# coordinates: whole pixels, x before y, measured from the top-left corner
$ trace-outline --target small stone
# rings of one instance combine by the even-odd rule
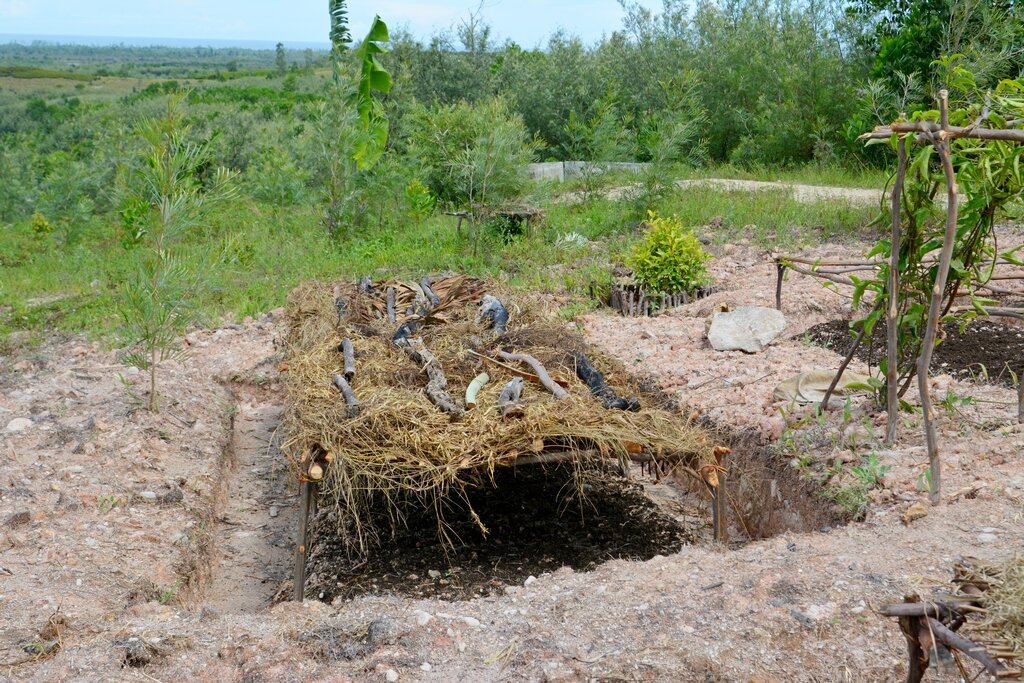
[[[396,642],[398,634],[398,630],[394,621],[391,617],[384,615],[374,620],[369,626],[367,638],[367,643],[371,648],[376,649],[385,646],[392,645]]]
[[[8,423],[5,430],[10,433],[15,433],[24,431],[34,425],[33,420],[26,418],[15,418]]]
[[[427,612],[423,611],[416,611],[415,614],[416,622],[418,626],[426,626],[430,621],[434,619],[433,615]]]
[[[531,575],[524,582],[524,586],[529,586],[536,582],[537,581],[536,577]]]
[[[462,621],[469,626],[478,628],[482,626],[481,622],[474,617],[466,616],[467,617],[462,617]]]
[[[989,543],[993,542],[997,540],[997,536],[992,533],[982,533],[977,536],[977,540],[982,543]]]
[[[148,501],[155,501],[157,498],[157,494],[152,491],[143,491],[138,495],[142,498]]]
[[[922,502],[918,501],[905,510],[901,518],[903,523],[907,525],[916,520],[924,517],[928,515],[928,509]]]
[[[441,572],[437,570],[428,570],[428,576],[432,579],[437,579],[441,577]]]
[[[24,510],[11,513],[4,521],[4,526],[11,528],[22,526],[31,522],[31,512]]]
[[[388,669],[385,674],[385,678],[388,683],[396,683],[399,679],[399,674],[396,670],[392,669]]]
[[[421,671],[428,672],[432,670],[432,665],[428,662],[424,662],[420,667]]]
[[[279,510],[278,506],[274,505],[270,506],[269,515],[272,518],[276,518],[279,514]]]

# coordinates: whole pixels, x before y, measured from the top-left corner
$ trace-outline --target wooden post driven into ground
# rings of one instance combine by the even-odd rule
[[[311,505],[316,492],[316,482],[304,478],[300,484],[299,522],[296,543],[293,586],[293,600],[301,602],[304,600],[304,591],[308,545],[308,527]]]

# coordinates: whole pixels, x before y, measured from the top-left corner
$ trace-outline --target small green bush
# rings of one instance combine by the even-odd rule
[[[664,218],[659,217],[653,212],[649,212],[647,223],[649,227],[645,240],[635,246],[632,252],[629,265],[633,268],[636,279],[649,290],[671,294],[692,290],[707,283],[707,264],[711,257],[703,248],[692,229],[684,228],[679,218],[675,216]]]

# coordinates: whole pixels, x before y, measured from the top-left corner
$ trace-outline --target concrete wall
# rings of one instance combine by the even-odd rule
[[[568,179],[578,178],[583,175],[584,169],[592,162],[578,161],[566,161],[564,162],[550,162],[530,164],[527,168],[528,175],[534,180],[562,182]],[[599,162],[599,166],[605,170],[638,173],[642,173],[648,164],[625,162]]]

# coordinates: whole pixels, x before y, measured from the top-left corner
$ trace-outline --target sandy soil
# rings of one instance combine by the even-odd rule
[[[809,325],[850,314],[848,300],[794,274],[784,290],[787,332],[762,354],[716,353],[703,340],[705,320],[716,303],[772,305],[775,270],[763,253],[742,245],[725,245],[715,263],[716,295],[655,318],[633,321],[596,313],[580,320],[594,342],[656,376],[688,406],[724,424],[755,427],[764,438],[805,457],[808,476],[817,476],[836,460],[855,463],[871,452],[889,469],[864,521],[811,533],[788,534],[738,547],[687,546],[674,555],[638,562],[611,561],[586,574],[560,569],[480,599],[456,602],[377,595],[338,601],[268,604],[288,572],[287,532],[294,521],[294,494],[272,436],[282,397],[277,378],[277,313],[240,326],[188,335],[192,358],[186,365],[169,364],[160,375],[167,404],[157,416],[141,410],[130,392],[143,393],[142,375],[127,375],[114,354],[65,339],[3,361],[0,382],[0,680],[33,681],[667,681],[896,681],[904,672],[904,642],[896,625],[876,615],[871,608],[949,579],[950,563],[961,554],[997,561],[1024,546],[1024,431],[1014,423],[1013,390],[936,377],[935,389],[996,401],[963,407],[939,418],[949,501],[906,526],[901,513],[920,497],[916,486],[925,459],[917,423],[909,416],[895,448],[885,449],[877,438],[885,423],[862,399],[818,424],[796,407],[783,418],[771,394],[778,381],[804,369],[836,367],[838,356],[798,338]],[[823,244],[815,255],[849,255],[859,249]],[[32,421],[22,432],[4,428],[21,417]],[[50,652],[42,657],[24,652],[32,644]]]

